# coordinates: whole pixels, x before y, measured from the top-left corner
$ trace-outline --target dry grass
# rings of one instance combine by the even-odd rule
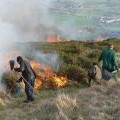
[[[109,86],[103,85],[95,85],[89,88],[80,89],[76,87],[74,91],[72,91],[70,87],[68,91],[67,89],[67,92],[65,88],[64,93],[59,90],[59,92],[53,91],[51,92],[47,91],[46,94],[50,93],[46,97],[41,97],[41,93],[43,96],[45,96],[45,92],[40,92],[40,96],[38,94],[36,101],[32,103],[26,104],[21,102],[23,98],[22,97],[18,97],[14,103],[12,102],[6,107],[0,112],[0,116],[2,120],[9,120],[10,118],[13,120],[62,120],[120,120],[120,85],[113,84]]]
[[[86,119],[91,120],[118,120],[120,119],[119,115],[120,117],[120,100],[119,102],[120,96],[120,86],[113,84],[115,85],[105,86],[94,86],[88,89],[81,91],[78,95],[78,99],[82,97],[84,97],[84,99],[82,99],[82,103],[85,103],[86,101],[86,104],[84,104],[84,109],[87,114],[87,115]]]
[[[4,90],[0,91],[0,105],[1,107],[4,106],[8,106],[6,105],[10,104],[10,102],[13,98],[8,94],[4,91],[2,91]]]

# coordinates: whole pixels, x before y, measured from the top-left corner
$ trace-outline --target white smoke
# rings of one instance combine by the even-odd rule
[[[38,41],[43,33],[41,33],[41,25],[49,27],[50,26],[53,24],[51,18],[50,20],[49,12],[49,8],[51,1],[52,0],[43,0],[45,1],[37,0],[0,0],[0,61],[0,78],[6,69],[6,65],[4,65],[6,58],[5,58],[8,53],[13,50],[16,45],[17,44],[21,42],[23,43],[30,41]],[[22,44],[24,45],[26,44]],[[6,64],[8,64],[7,62]],[[26,50],[27,52],[27,49]]]
[[[69,34],[71,38],[74,38],[76,36],[76,32],[74,26],[74,21],[72,25],[71,24],[71,23],[72,22],[67,19],[61,22],[63,23],[59,24],[54,20],[54,16],[55,17],[53,14],[55,13],[51,13],[51,8],[57,5],[58,5],[58,8],[54,8],[61,12],[63,9],[70,14],[72,14],[69,12],[75,12],[74,9],[78,5],[78,8],[84,1],[85,0],[81,0],[81,2],[78,0],[66,0],[64,5],[64,0],[60,0],[61,7],[59,10],[59,0],[0,0],[0,60],[1,58],[0,67],[0,72],[1,70],[0,76],[3,73],[6,67],[3,64],[5,60],[5,54],[10,52],[16,45],[17,43],[18,46],[22,44],[18,44],[18,43],[22,42],[23,43],[30,41],[40,41],[40,40],[44,41],[43,37],[47,34],[52,33],[53,33],[58,30],[63,31],[68,38]],[[24,48],[22,47],[26,45],[25,44],[22,46],[18,48]],[[68,23],[66,26],[65,24],[68,22]],[[74,28],[73,30],[70,28]],[[79,6],[78,4],[76,3],[79,3]],[[68,27],[70,25],[72,26]],[[27,51],[27,50],[28,49],[24,50]],[[65,28],[67,27],[68,29]]]
[[[40,63],[50,67],[52,70],[57,71],[59,67],[60,62],[59,59],[59,55],[58,57],[57,53],[53,52],[55,53],[51,52],[53,53],[47,53],[39,51],[35,51],[32,57],[37,60],[39,61],[37,62],[41,62]]]
[[[41,25],[46,26],[48,27],[52,25],[52,20],[50,19],[49,12],[50,2],[52,0],[46,0],[42,1],[38,0],[5,0],[4,1],[0,0],[1,4],[0,5],[0,10],[1,14],[0,18],[2,22],[3,21],[8,24],[10,24],[16,28],[17,28],[17,31],[16,30],[15,34],[18,33],[19,30],[19,34],[23,36],[22,37],[23,40],[20,41],[25,41],[38,40],[40,39],[41,31],[40,29]],[[17,38],[16,41],[18,41]]]
[[[58,16],[60,15],[61,16],[61,12],[65,13],[66,16],[66,12],[70,14],[74,14],[76,11],[76,9],[79,9],[84,2],[84,0],[79,1],[79,0],[34,0],[0,0],[0,24],[3,26],[4,23],[4,34],[1,36],[7,36],[8,38],[5,37],[4,41],[14,42],[18,42],[37,41],[44,40],[44,36],[53,33],[57,33],[61,32],[65,34],[65,38],[66,37],[70,36],[71,39],[78,39],[78,30],[76,29],[74,21],[73,21],[68,18],[69,19],[62,20],[62,22],[58,23],[55,18],[54,12],[56,11],[57,13],[56,15]],[[51,12],[51,8],[55,9]],[[7,34],[5,33],[7,30]],[[58,13],[59,12],[60,12],[60,14]]]

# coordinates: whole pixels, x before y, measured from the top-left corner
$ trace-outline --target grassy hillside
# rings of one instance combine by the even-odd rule
[[[59,56],[59,58],[58,63],[60,67],[59,68],[58,73],[62,73],[67,75],[69,79],[73,80],[77,80],[78,82],[85,83],[87,72],[90,69],[93,62],[98,62],[98,59],[102,50],[102,49],[106,47],[108,43],[112,43],[114,44],[114,48],[116,52],[120,52],[120,39],[109,39],[102,42],[88,42],[72,41],[68,41],[56,43],[49,43],[45,44],[41,43],[35,43],[34,46],[36,49],[41,50],[47,52],[56,52]]]
[[[16,120],[119,120],[120,118],[120,85],[115,85],[117,84],[113,81],[109,81],[107,84],[105,81],[102,81],[102,85],[97,85],[93,82],[92,87],[86,87],[85,84],[72,85],[68,85],[67,87],[59,89],[43,89],[39,91],[36,91],[35,96],[35,101],[31,103],[26,104],[22,102],[25,98],[25,94],[19,95],[12,95],[12,97],[8,96],[9,95],[1,92],[0,95],[0,119],[3,120],[11,120],[9,119]],[[45,44],[41,43],[32,43],[32,47],[33,46],[37,49],[46,52],[55,52],[59,55],[60,61],[59,60],[60,67],[57,73],[63,73],[67,75],[69,79],[76,80],[81,83],[85,83],[86,75],[87,71],[91,66],[92,62],[97,61],[98,57],[101,52],[102,48],[104,48],[108,42],[113,43],[117,52],[120,52],[120,40],[112,39],[114,40],[108,40],[103,42],[95,43],[89,43],[74,41],[55,43],[49,43]]]
[[[21,101],[23,101],[25,96],[24,95],[20,96],[17,96],[9,100],[9,103],[5,106],[0,108],[0,119],[3,120],[10,120],[8,119],[17,120],[119,120],[120,118],[120,105],[119,107],[120,101],[119,102],[120,96],[120,87],[119,85],[115,85],[107,87],[108,86],[94,86],[90,88],[78,89],[80,88],[72,87],[66,88],[58,90],[43,90],[36,94],[36,100],[32,103],[30,103],[26,104]]]

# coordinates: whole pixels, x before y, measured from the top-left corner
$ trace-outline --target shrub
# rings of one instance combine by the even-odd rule
[[[61,53],[60,57],[63,62],[63,63],[70,64],[77,64],[77,59],[76,55],[72,54]]]
[[[69,79],[84,83],[85,83],[85,82],[87,75],[85,70],[76,65],[67,64],[69,65],[65,65],[60,68],[60,72],[64,73],[65,74],[66,74]]]
[[[86,56],[91,59],[96,59],[97,61],[100,54],[100,51],[99,50],[96,50],[92,51]]]
[[[8,92],[15,93],[17,88],[17,85],[15,81],[19,79],[20,75],[19,74],[15,74],[10,72],[7,72],[3,74],[2,78],[2,82],[6,85],[6,89]]]
[[[86,69],[90,69],[93,62],[94,61],[90,61],[92,60],[87,57],[82,57],[82,55],[79,59],[80,61],[79,65],[80,63],[81,68]]]

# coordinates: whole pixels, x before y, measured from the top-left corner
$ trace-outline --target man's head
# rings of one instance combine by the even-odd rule
[[[23,60],[24,59],[20,56],[17,57],[17,62],[20,64]]]
[[[113,49],[114,48],[113,44],[109,43],[108,46],[108,48]]]
[[[98,67],[98,66],[97,62],[94,62],[93,65],[94,68]]]
[[[14,68],[14,64],[15,64],[14,60],[11,60],[9,61],[11,72]]]
[[[93,66],[96,66],[98,64],[95,62],[94,61]]]

